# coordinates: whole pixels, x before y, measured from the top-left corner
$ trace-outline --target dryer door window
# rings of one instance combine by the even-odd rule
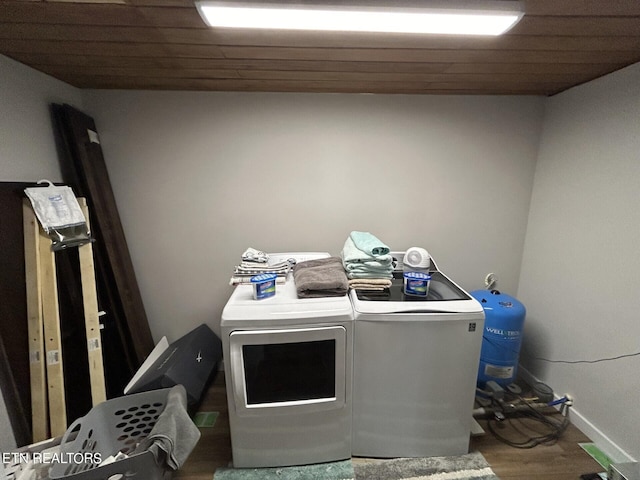
[[[265,413],[264,408],[275,414],[278,409],[315,411],[341,407],[345,400],[345,374],[346,331],[343,326],[300,329],[247,331],[233,331],[230,337],[231,367],[237,411],[247,414]]]
[[[287,343],[256,345],[242,345],[248,405],[268,403],[300,401],[335,397],[335,363],[336,339]]]

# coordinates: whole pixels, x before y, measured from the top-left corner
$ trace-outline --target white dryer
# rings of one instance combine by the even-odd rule
[[[277,285],[275,296],[259,300],[253,298],[253,287],[244,284],[235,288],[222,313],[221,329],[234,468],[267,467],[308,464],[342,460],[351,457],[351,425],[353,354],[353,310],[348,296],[298,299],[293,277],[290,273],[285,285]],[[274,262],[293,258],[297,261],[328,257],[329,253],[287,253],[269,255]]]
[[[402,271],[395,271],[392,288],[379,293],[352,290],[350,294],[355,317],[353,416],[353,455],[371,457],[413,457],[455,455],[468,453],[475,390],[484,320],[483,309],[477,301],[440,271],[433,262],[429,292],[427,298],[404,295],[403,290]],[[402,266],[402,253],[394,252],[394,256]]]

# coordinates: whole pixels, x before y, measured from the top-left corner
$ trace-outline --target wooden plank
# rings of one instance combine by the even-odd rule
[[[132,67],[124,68],[93,68],[89,74],[72,67],[52,67],[46,66],[39,69],[43,72],[56,77],[65,79],[70,82],[90,83],[94,80],[99,81],[118,81],[117,77],[129,77],[120,79],[122,82],[139,80],[143,83],[145,78],[188,80],[193,79],[209,80],[220,79],[281,80],[306,81],[346,81],[377,82],[381,81],[394,82],[464,82],[475,81],[498,82],[563,82],[572,83],[586,81],[593,78],[594,72],[578,73],[548,73],[532,71],[522,73],[518,72],[500,73],[496,72],[480,73],[442,73],[398,72],[391,70],[377,72],[277,70],[248,70],[188,69],[177,71],[173,69],[143,68]]]
[[[104,4],[25,2],[5,1],[0,12],[0,21],[20,22],[28,19],[35,23],[48,24],[103,25],[173,27],[208,29],[194,5],[188,7],[156,6],[139,6]],[[511,31],[518,34],[540,35],[547,33],[549,28],[566,32],[566,34],[587,36],[598,35],[634,35],[638,24],[638,8],[631,0],[622,5],[619,1],[615,8],[609,9],[606,1],[599,6],[593,5],[585,12],[580,5],[575,4],[571,7],[560,10],[563,15],[553,15],[553,9],[540,8],[536,11],[527,9],[525,17]]]
[[[211,58],[222,58],[223,54],[217,46],[198,46],[193,50],[188,45],[170,45],[147,43],[130,44],[123,42],[86,42],[64,41],[53,42],[40,40],[6,39],[2,41],[2,51],[10,54],[16,52],[45,53],[53,54],[57,53],[72,54],[92,54],[98,51],[103,55],[117,57],[150,57],[185,56]]]
[[[640,24],[640,18],[633,16],[624,17],[608,16],[593,17],[580,15],[577,11],[576,16],[535,16],[525,15],[520,22],[509,31],[509,35],[556,35],[560,33],[571,36],[616,36],[637,35]]]
[[[95,406],[107,399],[106,391],[99,318],[95,271],[92,244],[88,243],[78,247],[85,322],[91,391],[92,405]],[[90,220],[86,199],[77,198],[84,215],[87,225],[90,231]]]
[[[96,77],[88,77],[86,83],[97,88],[141,89],[194,90],[230,91],[264,91],[287,92],[301,91],[308,92],[330,92],[353,93],[357,92],[410,94],[411,93],[447,93],[452,94],[459,93],[500,94],[549,94],[568,87],[567,82],[530,82],[519,84],[511,82],[487,82],[476,86],[463,82],[453,82],[446,84],[437,84],[426,82],[322,81],[309,80],[305,81],[283,80],[221,79],[182,79],[148,78]],[[76,81],[75,86],[84,87],[83,83]],[[65,79],[71,83],[73,79]]]
[[[358,72],[323,72],[268,70],[237,70],[241,78],[260,80],[289,80],[304,81],[308,80],[323,81],[345,81],[378,82],[382,81],[393,82],[447,82],[452,84],[462,82],[467,83],[472,81],[483,82],[511,83],[533,82],[538,83],[551,82],[555,83],[564,82],[569,83],[590,80],[591,74],[547,74],[525,73],[482,73],[460,74],[439,73],[433,74],[385,72],[370,73]]]
[[[138,57],[108,57],[92,55],[71,55],[65,54],[55,55],[32,53],[14,53],[10,56],[18,61],[32,65],[36,68],[52,66],[86,67],[93,71],[94,67],[144,67],[174,69],[212,69],[279,70],[381,72],[390,71],[425,73],[442,73],[453,64],[447,63],[386,62],[360,62],[297,60],[233,59],[217,59],[166,57],[162,58]],[[585,65],[567,64],[570,71],[584,72],[586,68],[590,68],[594,65]],[[542,70],[552,68],[552,64],[539,66]],[[68,72],[73,73],[74,69]]]
[[[212,29],[128,27],[118,26],[42,24],[23,23],[0,23],[0,39],[98,42],[159,43],[203,45],[272,46],[318,47],[327,48],[410,48],[433,49],[548,50],[583,51],[640,50],[640,27],[634,36],[575,36],[556,34],[544,36],[536,35],[507,35],[495,37],[470,37],[451,35],[417,35],[334,32],[330,35],[319,31],[301,32],[281,30]]]
[[[44,331],[49,409],[50,431],[52,436],[62,435],[66,431],[67,425],[66,402],[64,385],[63,360],[57,284],[55,255],[51,248],[51,241],[43,230],[39,228],[38,240],[42,277],[41,283],[42,287],[42,304]]]
[[[543,75],[568,74],[600,76],[609,73],[625,66],[625,63],[613,64],[593,64],[549,63],[545,64],[531,63],[456,63],[449,66],[445,71],[447,73],[460,73],[462,74],[475,73],[507,74],[512,73],[521,73],[525,74],[532,73]]]
[[[35,23],[138,26],[175,27],[208,29],[193,4],[187,7],[163,5],[159,6],[140,6],[109,4],[86,4],[62,2],[18,2],[5,0],[0,11],[0,21],[20,22],[29,19]],[[542,6],[527,8],[525,18],[513,29],[519,33],[538,35],[546,33],[550,27],[557,31],[563,31],[571,35],[627,35],[637,29],[638,21],[638,8],[632,0],[614,2],[613,7],[608,7],[609,2],[602,2],[598,5],[591,0],[586,11],[578,0],[573,0],[571,5],[554,9],[549,2]]]
[[[533,15],[549,15],[574,16],[578,14],[594,16],[609,16],[616,15],[627,16],[640,15],[640,3],[636,0],[609,0],[605,2],[601,0],[525,0],[525,13]],[[168,6],[175,6],[189,8],[193,6],[193,0],[128,0],[127,3],[137,6],[159,7]],[[388,0],[377,0],[380,5],[388,5]],[[366,4],[375,4],[375,0],[369,0]],[[324,2],[316,1],[317,5]]]
[[[152,77],[175,78],[226,78],[231,79],[238,78],[242,78],[241,74],[235,69],[180,69],[170,68],[134,67],[93,67],[89,73],[90,76],[101,77],[99,76],[114,77]],[[72,78],[79,73],[87,73],[76,67],[43,66],[35,68],[43,72],[56,77],[63,77]]]
[[[608,0],[604,2],[600,0],[525,0],[525,12],[530,15],[543,15],[548,16],[552,15],[567,16],[583,15],[588,16],[636,16],[640,15],[640,3],[636,0]]]
[[[137,8],[124,5],[84,5],[68,3],[24,2],[3,0],[0,10],[0,21],[18,22],[25,21],[31,21],[35,23],[82,24],[119,25],[129,25],[144,24],[145,20]]]
[[[120,4],[124,5],[127,4],[127,0],[44,0],[45,2],[54,3],[58,2],[59,3],[86,3],[113,4]]]
[[[519,51],[489,50],[455,50],[393,49],[354,49],[259,47],[235,47],[224,46],[219,47],[225,58],[248,59],[313,60],[338,61],[418,62],[455,63],[480,63],[484,62],[499,63],[517,62],[522,63],[619,63],[634,62],[640,54],[632,51],[600,52],[533,51],[529,50]],[[191,56],[197,56],[197,50],[190,50],[184,54]]]
[[[621,68],[626,64],[554,63],[433,63],[399,62],[342,62],[304,60],[224,59],[213,59],[126,57],[120,58],[89,55],[54,55],[25,53],[11,55],[14,59],[30,65],[39,70],[47,72],[50,66],[59,67],[55,74],[71,75],[80,71],[85,73],[88,67],[91,73],[101,73],[100,69],[115,68],[151,68],[171,70],[183,69],[198,70],[266,70],[336,72],[365,72],[429,73],[522,73],[553,74],[588,74],[601,75]]]
[[[2,41],[2,51],[10,54],[14,52],[45,53],[53,54],[57,53],[82,55],[93,54],[97,51],[106,56],[121,57],[163,57],[168,56],[206,58],[223,58],[223,54],[219,47],[214,45],[207,46],[203,45],[197,45],[193,46],[183,45],[143,43],[129,44],[125,42],[87,42],[65,41],[52,42],[44,40],[7,39]]]
[[[3,51],[10,56],[15,53],[92,55],[97,51],[103,52],[104,56],[125,57],[157,57],[218,58],[253,60],[294,60],[344,62],[414,62],[437,63],[506,63],[510,62],[527,63],[632,63],[640,58],[640,53],[632,50],[618,51],[560,51],[538,50],[473,50],[372,48],[319,48],[273,47],[159,44],[132,44],[112,42],[93,42],[65,41],[51,42],[43,40],[20,40],[11,39],[3,41]]]
[[[32,432],[33,442],[38,442],[49,438],[45,354],[43,335],[42,275],[40,258],[39,237],[39,224],[29,201],[25,199],[23,203],[25,270],[27,305],[27,320],[28,326],[32,420]]]

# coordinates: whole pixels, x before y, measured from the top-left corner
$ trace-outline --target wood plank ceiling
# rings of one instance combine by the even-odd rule
[[[389,93],[414,94],[522,94],[551,95],[640,61],[640,0],[525,0],[525,18],[511,31],[502,37],[461,37],[428,35],[229,30],[207,28],[191,0],[86,0],[82,1],[0,0],[0,53],[79,88],[244,91]],[[374,0],[368,4],[392,4],[397,2]]]

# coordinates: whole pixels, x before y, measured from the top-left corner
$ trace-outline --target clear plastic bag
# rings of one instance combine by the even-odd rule
[[[79,204],[71,188],[67,186],[56,186],[47,180],[40,180],[38,184],[47,182],[49,186],[43,187],[26,188],[25,193],[30,200],[38,219],[44,230],[52,241],[52,250],[57,251],[70,247],[83,245],[92,241],[85,217]]]

